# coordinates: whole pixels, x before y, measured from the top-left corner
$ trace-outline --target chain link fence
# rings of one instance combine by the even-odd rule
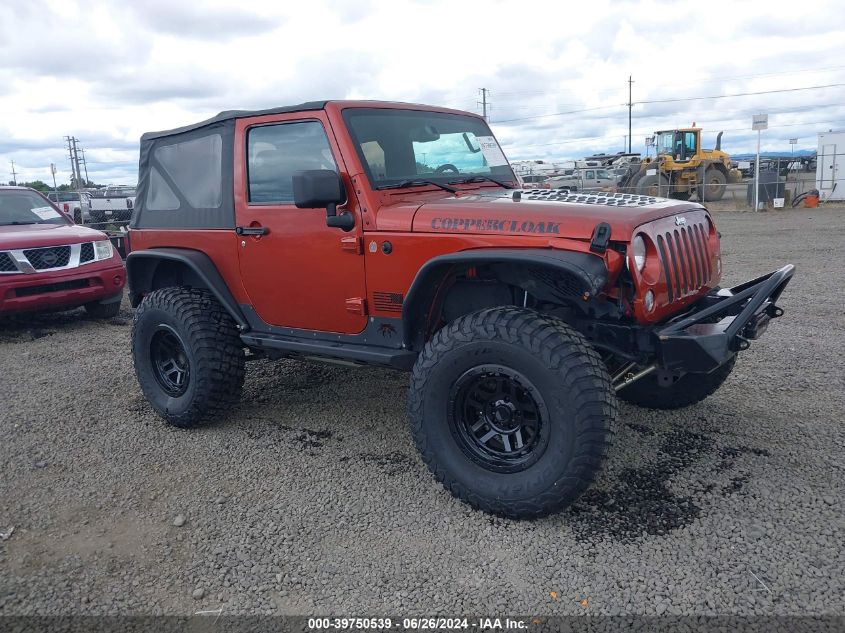
[[[753,208],[755,175],[755,161],[732,161],[729,168],[718,162],[702,162],[698,168],[685,167],[676,161],[668,161],[663,157],[651,157],[622,166],[613,165],[578,169],[579,174],[602,169],[615,174],[615,182],[597,185],[578,175],[569,175],[563,181],[553,174],[540,179],[523,177],[525,188],[562,189],[587,193],[613,192],[705,202],[730,201],[738,207]],[[841,168],[845,163],[844,153],[830,152],[811,156],[792,156],[760,157],[758,202],[771,206],[795,206],[809,194],[816,192],[821,202],[845,200],[845,172]]]

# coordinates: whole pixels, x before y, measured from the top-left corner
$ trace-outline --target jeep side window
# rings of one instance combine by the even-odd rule
[[[322,169],[337,171],[337,167],[330,148],[326,134],[321,123],[316,120],[258,126],[249,130],[247,138],[248,182],[248,200],[254,203],[293,203],[292,175],[297,171]]]

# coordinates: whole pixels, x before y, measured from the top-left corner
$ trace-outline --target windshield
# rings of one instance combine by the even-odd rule
[[[10,190],[8,191],[0,191],[0,226],[31,224],[67,224],[68,220],[43,198],[34,192],[22,190]]]
[[[656,144],[656,150],[658,154],[674,154],[674,131],[669,131],[665,132],[661,132],[657,133]]]
[[[477,177],[487,177],[502,181],[511,182],[515,180],[514,174],[487,124],[477,117],[434,112],[381,109],[354,109],[344,111],[344,117],[374,188],[395,186],[405,182],[427,180],[447,184]]]

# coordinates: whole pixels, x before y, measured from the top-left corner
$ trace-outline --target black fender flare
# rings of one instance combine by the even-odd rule
[[[130,252],[126,259],[127,278],[130,300],[133,307],[137,307],[144,295],[151,291],[156,270],[161,262],[171,262],[183,265],[191,272],[200,285],[210,291],[232,317],[243,332],[249,329],[247,320],[211,258],[203,252],[192,249],[165,247]]]
[[[506,283],[522,287],[533,294],[546,296],[561,300],[572,300],[586,296],[595,296],[603,290],[607,282],[608,273],[604,258],[587,252],[532,248],[493,249],[469,250],[435,257],[426,262],[418,271],[403,303],[402,311],[404,343],[407,348],[414,349],[423,345],[430,308],[442,281],[449,272],[457,267],[484,265],[492,266],[497,277]]]

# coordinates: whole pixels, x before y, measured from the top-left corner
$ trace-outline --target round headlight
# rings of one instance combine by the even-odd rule
[[[648,290],[644,296],[644,304],[646,311],[651,312],[654,307],[654,294],[652,290]]]
[[[632,244],[632,255],[637,271],[642,271],[645,265],[646,255],[646,244],[641,234],[634,237]]]

